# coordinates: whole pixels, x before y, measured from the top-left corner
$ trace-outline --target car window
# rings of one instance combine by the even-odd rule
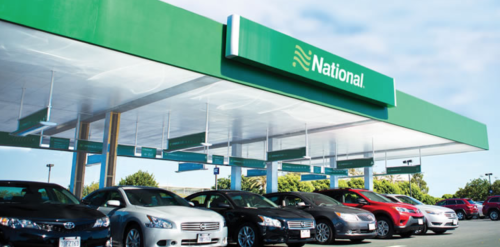
[[[40,185],[26,185],[20,186],[16,185],[8,186],[4,186],[0,187],[0,203],[11,203],[30,204],[39,203],[62,204],[79,204],[79,200],[75,197],[68,191],[60,187],[56,186],[46,186],[42,184]]]
[[[211,195],[211,196],[208,202],[207,203],[207,208],[222,208],[218,205],[223,204],[229,204],[229,202],[224,196],[220,195]]]
[[[248,193],[231,193],[229,196],[238,207],[251,208],[274,208],[278,207],[277,205],[270,200],[260,195]]]
[[[268,197],[268,199],[272,201],[274,203],[278,205],[279,205],[281,204],[279,198],[281,197],[279,196],[271,196],[273,197]]]
[[[392,201],[383,196],[371,191],[361,191],[358,193],[360,193],[369,199],[369,200],[374,201],[381,202],[385,202],[392,203]]]
[[[466,200],[471,204],[475,204],[475,203],[472,199],[468,199],[470,200]]]
[[[404,203],[406,203],[414,205],[423,205],[423,203],[413,198],[405,196],[398,196],[396,197]]]
[[[446,204],[446,201],[442,200],[444,201],[439,201],[436,205],[442,206]]]
[[[190,204],[184,199],[180,197],[173,193],[169,192],[165,190],[157,189],[144,189],[125,189],[125,193],[130,203],[137,206],[149,207],[164,206],[190,206]]]
[[[329,194],[325,194],[325,195],[330,197],[336,200],[336,201],[343,202],[344,202],[343,199],[343,194],[341,193],[327,193]]]
[[[456,205],[456,200],[447,200],[447,204],[445,205]]]
[[[196,207],[205,206],[205,203],[207,195],[200,195],[198,196],[197,196],[191,199],[190,201],[193,202]]]
[[[105,200],[104,205],[106,207],[108,207],[107,202],[107,201],[111,200],[115,200],[119,201],[121,206],[125,206],[125,203],[122,194],[117,190],[113,190],[108,192],[108,198]]]
[[[99,207],[104,205],[106,201],[106,191],[101,191],[90,195],[84,199],[86,200],[84,201],[88,201],[91,206]]]
[[[295,207],[297,206],[299,202],[304,202],[300,197],[294,196],[285,196],[284,199],[284,206],[289,207]]]
[[[324,194],[312,193],[306,193],[301,196],[311,203],[317,206],[331,206],[340,205],[342,204],[338,201],[328,196],[322,195]]]
[[[399,200],[389,196],[386,196],[387,198],[393,202],[397,203],[401,201],[397,201]]]
[[[353,192],[345,192],[344,195],[344,202],[347,203],[355,204],[359,204],[359,198],[361,198],[362,197]]]
[[[500,201],[500,197],[495,197],[493,198],[492,198],[488,201],[491,202],[499,202]]]
[[[462,200],[456,200],[456,203],[462,205],[466,203]]]

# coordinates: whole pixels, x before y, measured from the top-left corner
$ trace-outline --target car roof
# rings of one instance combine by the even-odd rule
[[[46,186],[63,187],[59,185],[54,183],[39,182],[33,181],[14,180],[0,180],[0,185],[33,185],[42,186]]]
[[[309,192],[301,192],[295,191],[292,191],[288,192],[277,192],[265,194],[264,196],[281,195],[287,194],[298,195],[313,194],[315,193]]]
[[[316,192],[320,192],[335,191],[371,191],[363,188],[333,188],[335,189],[330,189],[318,191]]]

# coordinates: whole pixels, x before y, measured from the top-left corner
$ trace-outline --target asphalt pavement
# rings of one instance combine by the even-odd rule
[[[384,240],[374,239],[366,240],[358,244],[354,244],[349,241],[339,240],[333,245],[374,247],[435,247],[447,246],[458,247],[500,247],[500,221],[492,221],[486,218],[487,219],[476,219],[460,221],[460,226],[455,230],[446,232],[445,234],[439,235],[435,235],[431,230],[425,235],[412,236],[411,238],[400,238],[398,234],[392,239]],[[319,247],[322,245],[308,244],[307,247]]]

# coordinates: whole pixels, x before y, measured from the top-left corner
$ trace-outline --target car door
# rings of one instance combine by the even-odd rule
[[[111,228],[111,234],[114,239],[121,239],[119,234],[124,232],[125,229],[121,229],[124,225],[126,210],[124,209],[126,206],[122,193],[117,189],[107,191],[104,202],[97,209],[108,216],[110,218]],[[110,200],[116,200],[120,202],[120,207],[113,207],[106,204]]]
[[[223,195],[219,193],[212,193],[209,198],[207,198],[206,204],[206,208],[213,210],[220,214],[225,218],[226,222],[230,228],[235,227],[236,227],[235,222],[232,211],[233,208],[231,204],[227,198]]]
[[[347,191],[343,193],[342,199],[343,204],[346,206],[361,208],[365,207],[367,205],[360,204],[358,199],[363,198],[355,192]]]
[[[447,207],[455,211],[457,209],[456,206],[456,200],[447,200],[446,204],[446,208]]]

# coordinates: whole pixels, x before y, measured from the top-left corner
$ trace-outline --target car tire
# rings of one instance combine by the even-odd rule
[[[394,233],[394,227],[392,221],[387,217],[384,216],[377,218],[377,238],[384,239],[392,238],[392,237]]]
[[[236,233],[236,237],[235,238],[237,246],[242,247],[252,247],[261,246],[261,239],[260,234],[257,228],[254,224],[250,223],[245,223],[240,226],[240,227]]]
[[[409,232],[400,233],[400,236],[403,238],[410,238],[414,233],[413,231],[409,231]]]
[[[316,240],[319,244],[326,245],[332,244],[335,240],[335,233],[333,225],[331,221],[327,220],[319,220],[316,225]]]
[[[499,211],[497,210],[491,210],[489,214],[489,216],[490,220],[495,221],[497,221],[499,218]]]
[[[466,214],[462,211],[456,211],[457,218],[460,220],[464,220],[466,218]]]
[[[124,247],[143,247],[144,245],[142,232],[140,227],[136,224],[132,224],[132,225],[128,227],[125,231],[123,243]]]
[[[436,235],[440,235],[445,233],[447,230],[433,230],[433,231]]]
[[[364,241],[364,239],[351,239],[350,241],[353,243],[360,243]]]
[[[302,247],[306,244],[304,243],[287,243],[286,245],[289,247]]]
[[[414,234],[417,235],[424,235],[426,234],[428,230],[427,225],[427,223],[424,223],[423,228],[422,230],[416,230]]]

